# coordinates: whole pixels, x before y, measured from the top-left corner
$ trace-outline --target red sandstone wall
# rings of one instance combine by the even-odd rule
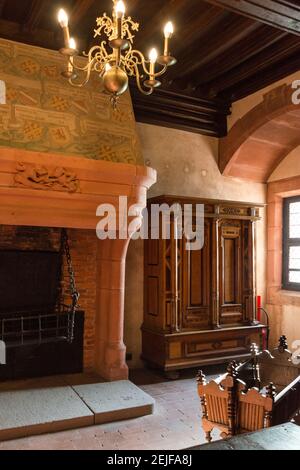
[[[95,362],[95,331],[96,309],[97,273],[97,267],[96,263],[97,255],[97,239],[95,231],[89,230],[77,230],[73,229],[68,231],[70,244],[71,253],[76,279],[77,288],[81,295],[79,303],[81,309],[85,311],[84,351],[84,367],[86,371],[90,371],[94,368]]]

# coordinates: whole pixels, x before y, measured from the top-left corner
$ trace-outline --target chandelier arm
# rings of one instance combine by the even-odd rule
[[[74,79],[72,78],[69,79],[69,82],[72,86],[81,88],[82,87],[86,85],[89,81],[94,63],[95,61],[95,59],[93,59],[89,64],[88,63],[89,67],[86,71],[85,69],[86,75],[86,77],[82,82],[78,83],[74,82]]]
[[[146,75],[150,75],[150,68],[148,69],[146,68],[146,64],[150,62],[146,60],[144,55],[138,50],[132,49],[134,50],[130,50],[128,54],[126,55],[125,59],[128,59],[129,61],[133,59],[135,55],[139,57],[140,61],[139,64],[141,64]]]
[[[140,80],[140,74],[137,66],[135,66],[136,70],[136,81],[139,91],[143,94],[147,96],[151,95],[153,93],[154,89],[155,88],[150,88],[150,89],[146,91],[142,86]]]
[[[163,75],[166,71],[168,67],[169,66],[165,65],[162,70],[154,74],[154,77],[158,77]]]
[[[94,62],[95,61],[95,57],[92,57],[93,53],[97,50],[98,50],[100,54],[102,50],[102,47],[97,45],[93,47],[92,47],[88,54],[86,56],[88,61],[86,65],[84,67],[80,67],[80,66],[75,64],[74,59],[72,62],[69,57],[69,61],[77,71],[87,72],[90,67],[90,64]]]
[[[108,63],[109,62],[104,63],[104,64],[97,61],[96,60],[96,64],[94,66],[93,71],[97,72],[98,74],[99,72],[99,77],[101,77],[102,78],[105,71],[105,67],[106,63]]]

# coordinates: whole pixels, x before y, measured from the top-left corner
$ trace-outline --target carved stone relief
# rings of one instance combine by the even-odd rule
[[[14,179],[15,186],[25,187],[32,189],[44,190],[63,191],[71,193],[79,192],[80,188],[80,183],[76,175],[64,168],[60,167],[49,169],[44,166],[34,166],[19,162],[16,168],[16,173]]]

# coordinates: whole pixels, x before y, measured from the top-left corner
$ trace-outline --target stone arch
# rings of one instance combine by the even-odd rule
[[[288,154],[300,144],[300,105],[293,104],[292,96],[295,91],[291,85],[284,84],[272,90],[264,95],[263,101],[253,108],[240,119],[236,123],[225,138],[221,139],[219,154],[219,167],[222,175],[246,178],[258,182],[265,183],[276,167]]]

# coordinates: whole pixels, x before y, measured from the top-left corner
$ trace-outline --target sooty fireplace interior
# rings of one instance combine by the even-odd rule
[[[6,343],[6,365],[0,365],[0,379],[4,380],[42,376],[67,373],[75,373],[83,371],[83,350],[84,312],[78,310],[78,297],[68,242],[67,231],[61,230],[58,244],[49,244],[48,250],[42,249],[32,249],[33,243],[29,249],[16,249],[12,246],[8,249],[0,249],[0,339]],[[71,295],[70,305],[65,305],[64,300],[67,294]],[[37,242],[37,248],[42,247]],[[42,236],[38,230],[37,235]]]

